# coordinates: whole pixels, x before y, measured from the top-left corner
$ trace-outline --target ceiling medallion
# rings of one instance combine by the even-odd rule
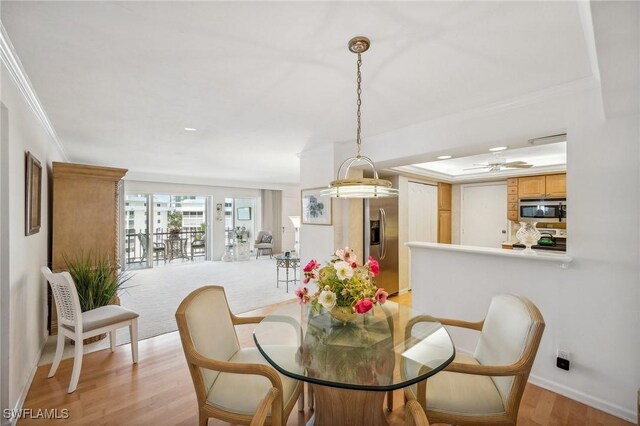
[[[356,155],[345,160],[340,166],[337,173],[337,179],[333,181],[329,184],[328,188],[321,191],[321,195],[342,198],[362,198],[393,197],[398,196],[398,189],[392,188],[392,183],[387,180],[379,178],[373,161],[368,157],[361,155],[361,64],[362,66],[361,54],[367,51],[370,46],[370,40],[362,35],[351,39],[348,44],[349,50],[358,55],[357,64],[357,120],[356,143]],[[374,178],[348,178],[349,172],[352,166],[358,163],[366,163],[372,170]]]

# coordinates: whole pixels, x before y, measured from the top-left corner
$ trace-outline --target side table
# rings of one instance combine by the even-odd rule
[[[275,257],[276,258],[277,276],[277,288],[279,288],[279,283],[282,282],[286,283],[286,290],[288,294],[289,283],[291,282],[295,285],[298,280],[297,275],[297,270],[299,267],[300,257],[285,257],[284,255],[280,255]],[[285,269],[285,279],[280,279],[280,269]],[[291,269],[293,270],[293,276],[291,279],[288,271]]]

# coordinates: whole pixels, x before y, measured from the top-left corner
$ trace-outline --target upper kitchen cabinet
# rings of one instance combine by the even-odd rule
[[[556,174],[554,175],[549,175],[545,176],[546,196],[549,197],[566,197],[566,174]]]
[[[518,193],[520,198],[540,198],[545,196],[545,176],[533,176],[529,177],[523,177],[518,179]]]
[[[533,198],[556,197],[566,197],[566,174],[555,174],[553,175],[548,175],[524,177],[518,179],[518,192],[519,198]]]

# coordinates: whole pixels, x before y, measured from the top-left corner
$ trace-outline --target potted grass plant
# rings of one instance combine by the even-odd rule
[[[119,269],[117,265],[106,256],[91,251],[87,254],[81,253],[73,257],[63,256],[66,266],[76,286],[82,312],[108,305],[120,305],[119,295],[125,288],[125,283],[130,279],[131,275]],[[85,344],[91,343],[106,338],[105,334],[83,340]]]

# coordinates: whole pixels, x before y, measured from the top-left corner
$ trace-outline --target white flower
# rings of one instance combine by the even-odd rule
[[[338,279],[342,280],[349,279],[353,277],[354,271],[350,264],[346,262],[342,261],[339,261],[334,263],[334,267],[336,270],[337,275]]]
[[[325,290],[320,293],[318,297],[318,303],[320,303],[325,309],[330,310],[335,306],[336,302],[336,294],[330,291]]]

